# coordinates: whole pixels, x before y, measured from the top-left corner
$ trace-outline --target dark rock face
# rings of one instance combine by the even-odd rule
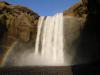
[[[100,39],[99,32],[99,23],[100,25],[99,21],[99,17],[100,15],[90,14],[87,16],[87,19],[84,25],[84,28],[81,30],[80,35],[80,42],[77,50],[76,51],[77,55],[76,53],[77,58],[79,58],[79,62],[84,62],[85,60],[88,61],[92,61],[90,62],[95,61],[99,61],[100,59],[100,53],[99,55],[100,51],[100,41],[99,37]],[[77,60],[76,58],[75,60]]]
[[[100,5],[97,3],[100,3],[96,1],[98,0],[90,0],[92,1],[89,0],[87,1],[88,3],[87,2],[88,12],[85,23],[84,24],[83,28],[80,32],[80,42],[77,49],[76,50],[76,60],[75,58],[76,61],[81,63],[82,62],[88,61],[88,63],[95,62],[96,61],[100,61],[100,53],[99,55],[100,51],[100,41],[99,37],[100,39],[99,32],[99,27],[100,23],[99,20],[100,16],[99,11],[100,9],[98,8]]]
[[[89,12],[86,18],[86,20],[83,28],[81,32],[80,40],[81,40],[76,52],[77,53],[75,59],[76,57],[75,61],[76,60],[79,62],[89,61],[88,63],[84,64],[80,64],[73,66],[73,71],[74,75],[93,75],[100,74],[100,69],[99,71],[100,63],[100,38],[99,34],[100,34],[99,28],[100,24],[100,20],[98,19],[100,19],[100,15],[99,10],[100,12],[100,7],[99,0],[83,0],[89,2],[87,3],[88,11]],[[79,58],[81,59],[76,59]]]
[[[83,0],[83,4],[79,3],[78,3],[72,7],[68,10],[63,13],[65,13],[69,11],[70,11],[74,14],[77,10],[78,12],[83,11],[81,10],[85,8],[83,7],[87,7],[86,17],[82,17],[78,16],[76,16],[80,14],[76,13],[78,14],[76,15],[71,15],[74,17],[78,17],[79,20],[79,18],[84,19],[84,18],[86,19],[85,22],[84,21],[80,30],[79,32],[78,30],[79,34],[80,34],[78,40],[79,38],[79,43],[77,44],[77,48],[75,48],[76,55],[75,57],[75,61],[81,64],[84,63],[89,63],[97,61],[100,61],[100,53],[99,55],[100,51],[99,52],[100,48],[100,45],[99,47],[100,42],[99,37],[100,39],[99,34],[99,26],[100,24],[99,19],[100,15],[99,13],[100,9],[100,5],[98,0]],[[77,9],[78,8],[82,8],[80,11],[75,9]],[[81,16],[85,14],[83,12]],[[77,28],[77,25],[74,29],[78,28],[79,26]],[[76,34],[74,37],[77,36]],[[68,13],[67,15],[69,15]],[[77,40],[76,42],[78,42]]]
[[[14,41],[19,40],[23,42],[27,42],[31,41],[35,42],[37,28],[38,18],[39,18],[38,14],[37,14],[31,10],[25,7],[19,6],[20,5],[14,6],[9,4],[5,2],[0,2],[0,53],[1,56],[0,57],[3,57],[3,55],[7,51]],[[1,53],[3,53],[2,55]]]
[[[79,31],[80,35],[78,39],[79,39],[79,43],[77,40],[75,44],[77,44],[77,47],[75,49],[76,54],[74,60],[75,62],[79,62],[77,63],[79,64],[72,66],[72,69],[73,75],[93,75],[100,74],[100,69],[99,71],[100,63],[100,38],[99,33],[100,35],[99,31],[100,19],[99,21],[100,17],[100,0],[81,0],[83,1],[83,5],[86,9],[87,10],[85,23],[83,25],[81,30]],[[71,15],[74,16],[78,16],[76,15]],[[68,13],[67,15],[69,15]]]

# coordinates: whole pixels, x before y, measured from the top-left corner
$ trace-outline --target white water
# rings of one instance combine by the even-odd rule
[[[45,17],[40,17],[38,26],[38,30],[36,43],[35,50],[34,54],[37,56],[37,55],[40,56],[41,62],[40,60],[42,66],[43,65],[63,65],[65,63],[64,60],[64,53],[63,48],[64,50],[63,45],[63,15],[62,13],[58,13],[60,14],[56,14],[55,16],[50,16],[46,17],[46,20]],[[41,53],[38,52],[41,51]],[[40,47],[41,45],[41,49]]]
[[[36,41],[35,48],[34,52],[26,56],[27,55],[23,56],[21,60],[18,65],[22,66],[23,65],[28,65],[43,66],[60,66],[65,65],[64,56],[64,45],[63,40],[64,42],[63,38],[64,40],[63,33],[63,13],[59,13],[53,16],[48,16],[46,17],[42,16],[39,18],[38,27],[37,37]],[[24,57],[26,58],[24,60],[23,57]]]

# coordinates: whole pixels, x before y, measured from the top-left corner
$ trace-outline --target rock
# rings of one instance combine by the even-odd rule
[[[3,57],[5,53],[6,53],[13,43],[14,41],[19,40],[22,42],[27,42],[31,41],[35,42],[37,30],[37,25],[39,17],[39,15],[32,11],[32,10],[22,6],[17,5],[15,6],[11,5],[8,3],[4,2],[0,2],[0,51],[1,49],[3,50],[1,55],[0,57]]]
[[[82,2],[79,2],[77,3],[69,8],[70,9],[65,10],[63,14],[64,14],[65,17],[66,15],[79,17],[85,17],[83,16],[87,14],[87,10],[83,4]]]

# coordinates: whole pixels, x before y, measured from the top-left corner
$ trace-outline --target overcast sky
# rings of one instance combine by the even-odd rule
[[[15,5],[19,4],[17,5],[22,5],[32,9],[34,11],[38,13],[38,14],[43,16],[52,15],[58,12],[62,12],[67,9],[71,6],[81,0],[0,0],[1,1],[6,1],[12,4],[17,4]]]

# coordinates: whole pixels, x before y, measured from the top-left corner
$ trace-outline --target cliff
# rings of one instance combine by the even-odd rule
[[[31,41],[35,42],[37,27],[38,20],[39,16],[38,14],[32,11],[32,10],[22,6],[18,5],[14,6],[5,2],[0,2],[0,58],[4,56],[5,52],[7,51],[14,41],[19,40],[23,42],[27,42]]]
[[[86,5],[85,5],[81,2],[79,2],[69,8],[63,12],[64,14],[64,16],[69,15],[70,16],[83,17],[87,15],[88,13],[88,9],[87,11]]]

